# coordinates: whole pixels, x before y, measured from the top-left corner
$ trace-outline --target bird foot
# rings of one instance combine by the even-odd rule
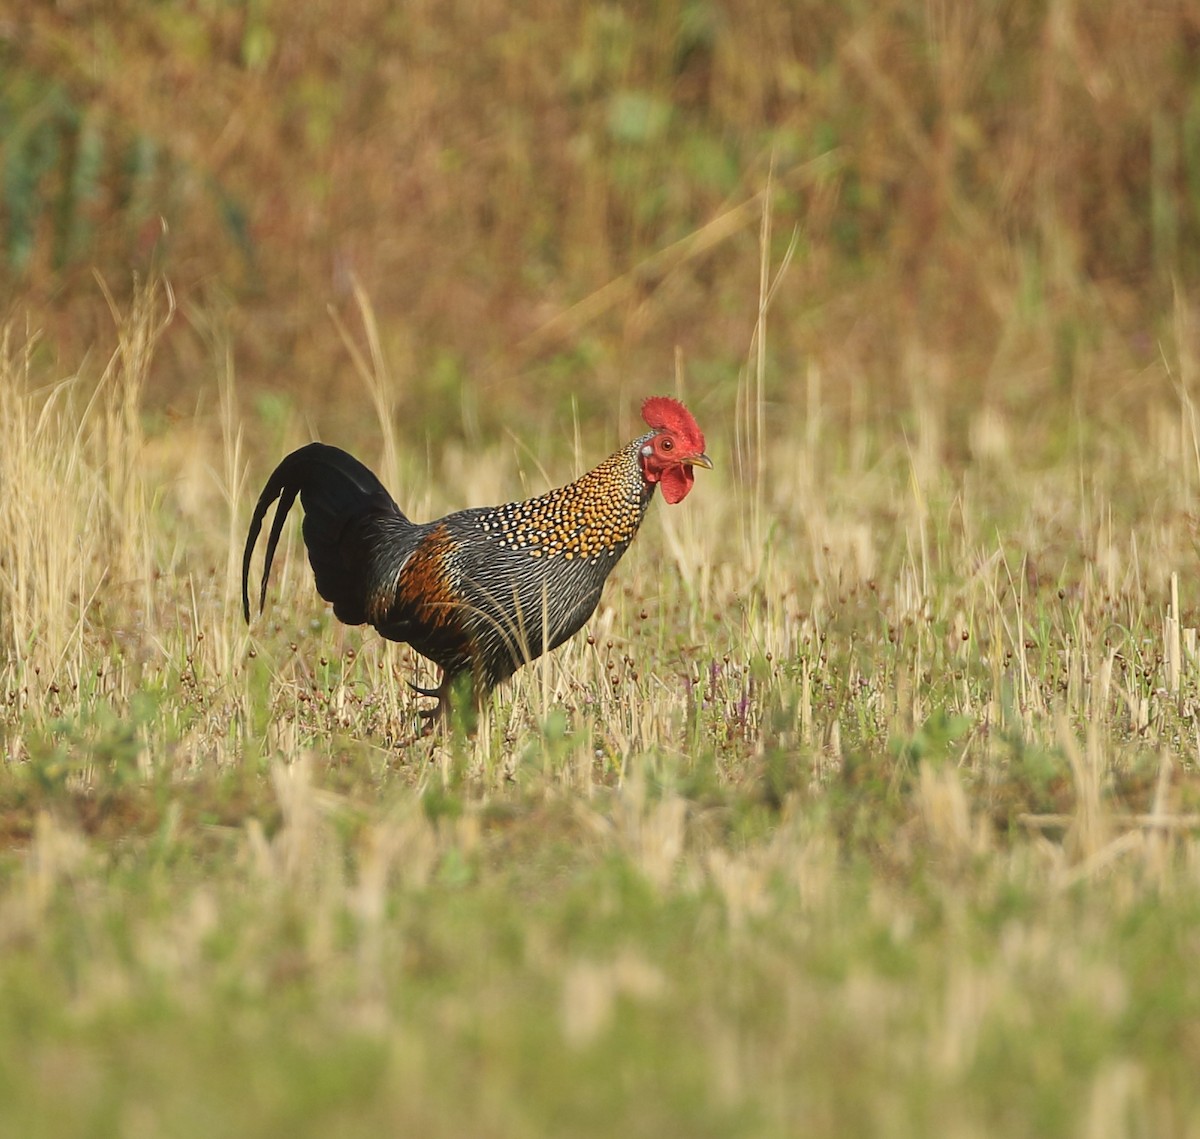
[[[443,675],[441,683],[435,688],[425,688],[408,681],[409,686],[417,695],[429,697],[438,700],[435,707],[418,710],[418,714],[423,723],[422,736],[432,735],[440,725],[449,725],[452,708],[459,709],[463,707],[459,700],[468,700],[466,707],[471,708],[477,713],[480,707],[480,701],[461,674],[450,677]],[[468,714],[465,725],[468,734],[474,735],[476,715]],[[458,688],[457,696],[453,695]]]
[[[409,687],[418,695],[437,699],[438,703],[433,708],[418,709],[418,714],[423,723],[421,734],[425,736],[431,735],[436,729],[438,722],[446,718],[449,708],[449,683],[447,679],[443,679],[442,683],[436,688],[425,688],[408,681]]]

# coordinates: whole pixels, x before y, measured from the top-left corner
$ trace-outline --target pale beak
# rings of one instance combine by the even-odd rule
[[[701,453],[686,457],[681,461],[688,465],[702,467],[709,470],[713,470],[713,464],[711,459],[705,453]]]

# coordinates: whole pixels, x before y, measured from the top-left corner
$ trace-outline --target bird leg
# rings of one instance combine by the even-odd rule
[[[443,671],[442,681],[437,688],[427,688],[419,686],[410,681],[408,686],[419,695],[438,699],[436,707],[418,710],[419,717],[425,722],[422,734],[427,735],[431,734],[435,729],[437,722],[448,717],[450,706],[451,678]]]
[[[450,726],[452,712],[469,709],[463,724],[468,734],[473,735],[476,729],[477,715],[481,709],[482,703],[478,687],[472,683],[469,676],[462,673],[447,674],[443,669],[441,683],[435,688],[425,688],[408,681],[409,686],[416,694],[436,699],[438,703],[434,708],[420,709],[418,713],[424,724],[421,735],[432,735],[439,723]]]

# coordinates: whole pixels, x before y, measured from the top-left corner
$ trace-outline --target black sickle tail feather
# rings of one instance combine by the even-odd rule
[[[386,518],[403,526],[409,523],[381,482],[368,468],[343,450],[314,442],[289,454],[280,462],[263,489],[251,519],[243,560],[243,604],[246,621],[250,621],[249,576],[251,559],[267,510],[279,499],[268,538],[260,594],[260,613],[264,606],[271,567],[284,522],[296,498],[299,494],[305,512],[303,534],[320,595],[334,604],[336,617],[348,624],[365,624],[370,583],[366,578],[371,563],[366,545],[380,531],[370,523]]]

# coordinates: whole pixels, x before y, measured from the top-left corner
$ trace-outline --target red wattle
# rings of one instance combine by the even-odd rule
[[[694,483],[694,472],[690,466],[681,465],[670,467],[662,471],[660,477],[661,488],[665,501],[670,504],[678,503],[688,494]]]

